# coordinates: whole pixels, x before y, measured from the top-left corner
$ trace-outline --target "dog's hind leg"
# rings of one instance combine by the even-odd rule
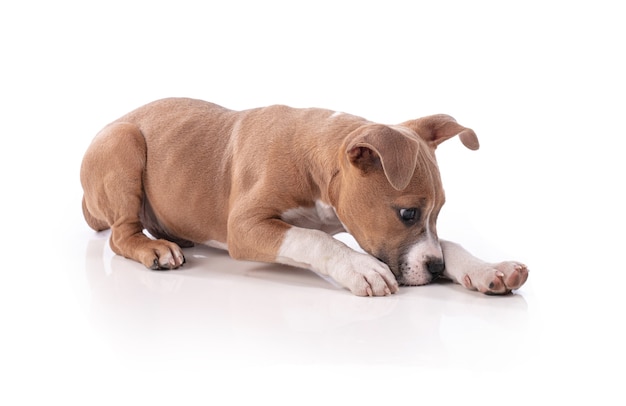
[[[87,223],[90,227],[96,231],[101,231],[106,230],[110,228],[109,224],[107,222],[97,218],[93,216],[87,207],[85,196],[83,196],[82,203],[82,208],[84,217]]]
[[[128,123],[114,123],[102,130],[95,138],[85,154],[81,168],[81,182],[84,190],[83,205],[84,216],[89,226],[97,230],[111,228],[110,244],[113,251],[118,254],[135,260],[152,269],[174,269],[184,264],[184,257],[179,245],[164,239],[152,240],[143,233],[143,227],[140,217],[144,198],[143,179],[146,161],[146,144],[143,135],[136,125]]]

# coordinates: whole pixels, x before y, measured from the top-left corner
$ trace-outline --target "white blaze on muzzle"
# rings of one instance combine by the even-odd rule
[[[410,247],[405,257],[401,262],[400,267],[400,275],[398,282],[407,285],[422,285],[430,283],[433,279],[434,275],[433,270],[438,268],[432,264],[438,263],[441,272],[443,269],[443,255],[441,247],[438,240],[431,231],[429,225],[429,217],[426,220],[426,231],[422,238]],[[429,271],[429,262],[432,268]]]

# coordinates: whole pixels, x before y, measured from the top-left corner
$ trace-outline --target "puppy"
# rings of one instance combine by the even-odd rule
[[[394,125],[380,125],[352,115],[321,109],[296,109],[279,105],[236,112],[202,100],[171,98],[149,103],[106,126],[94,139],[85,154],[81,168],[81,181],[84,191],[82,206],[87,224],[95,230],[111,229],[110,245],[115,253],[135,260],[152,269],[176,269],[185,262],[182,249],[197,243],[228,250],[232,258],[286,264],[310,269],[330,277],[356,295],[378,296],[396,293],[399,285],[424,285],[441,276],[483,293],[503,294],[519,288],[528,278],[528,268],[519,262],[486,263],[472,256],[457,244],[437,239],[436,221],[445,199],[434,151],[440,143],[457,135],[468,149],[479,149],[476,134],[447,115],[429,116]],[[331,236],[342,231],[350,232],[366,253],[357,252]],[[145,228],[154,238],[144,235]]]

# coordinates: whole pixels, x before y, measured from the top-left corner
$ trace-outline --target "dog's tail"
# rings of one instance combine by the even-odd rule
[[[102,231],[110,228],[108,223],[93,216],[89,211],[86,205],[85,199],[83,196],[82,203],[83,214],[87,223],[90,227],[96,231]]]

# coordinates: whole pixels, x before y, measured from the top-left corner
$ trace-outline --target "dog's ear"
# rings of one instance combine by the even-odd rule
[[[381,166],[388,181],[396,190],[403,190],[408,186],[416,167],[419,142],[389,127],[381,125],[373,125],[356,131],[347,143],[346,152],[349,162],[364,172],[378,170]]]
[[[459,125],[453,117],[443,114],[437,115],[428,116],[415,120],[413,120],[400,124],[413,130],[433,148],[435,148],[444,141],[456,135],[458,135],[464,145],[471,150],[477,150],[480,146],[475,132],[471,129]]]

